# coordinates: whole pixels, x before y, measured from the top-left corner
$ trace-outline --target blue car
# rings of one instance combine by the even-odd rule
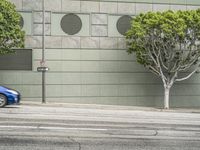
[[[19,104],[20,100],[20,93],[16,91],[3,86],[0,86],[0,107],[3,107],[7,105],[14,104]]]

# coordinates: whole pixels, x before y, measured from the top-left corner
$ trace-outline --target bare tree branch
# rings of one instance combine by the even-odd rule
[[[162,56],[161,54],[160,56],[160,60],[163,68],[167,70],[169,69],[164,63]]]
[[[154,67],[149,65],[148,67],[152,73],[157,74],[155,75],[161,76],[160,72],[154,68]]]
[[[194,59],[193,57],[193,61],[192,59],[191,62],[189,62],[186,64],[182,66],[181,65],[179,71],[183,71],[189,69],[195,62],[196,61],[197,61],[200,55],[200,54],[198,55],[196,55]],[[191,58],[191,57],[190,56],[190,58]]]
[[[191,77],[199,68],[199,64],[200,65],[199,63],[198,67],[196,67],[194,71],[193,71],[188,75],[185,77],[177,79],[174,81],[179,81],[177,82],[185,80]]]
[[[167,83],[167,79],[163,72],[162,68],[159,61],[159,57],[158,57],[157,58],[158,66],[160,74],[161,74],[161,78],[163,82],[163,83],[165,87]],[[160,49],[159,52],[158,56],[160,55]]]

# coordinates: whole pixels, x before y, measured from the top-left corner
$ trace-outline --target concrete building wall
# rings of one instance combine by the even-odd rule
[[[162,106],[163,100],[163,89],[160,79],[149,72],[136,62],[134,55],[128,55],[126,52],[126,45],[124,37],[117,31],[116,23],[119,18],[124,15],[134,16],[142,12],[152,11],[177,10],[195,9],[200,8],[200,2],[197,0],[164,0],[108,0],[104,1],[88,0],[75,1],[67,0],[46,0],[46,33],[47,35],[45,39],[46,47],[45,55],[46,65],[51,69],[46,75],[47,101],[56,102],[79,103],[108,104],[154,106]],[[33,71],[0,71],[0,80],[1,84],[17,89],[21,92],[24,101],[41,101],[41,73],[37,73],[37,67],[40,66],[40,62],[42,55],[42,0],[9,0],[16,5],[17,9],[22,15],[25,23],[24,28],[26,32],[26,48],[33,49]],[[180,107],[185,106],[189,107],[200,106],[200,79],[199,75],[195,75],[190,79],[175,85],[171,93],[171,98],[170,105]],[[82,22],[82,28],[79,33],[72,35],[68,35],[63,32],[60,25],[60,21],[63,15],[73,13],[80,17]]]

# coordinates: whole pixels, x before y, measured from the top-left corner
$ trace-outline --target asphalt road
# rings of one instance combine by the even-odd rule
[[[167,112],[127,109],[121,109],[117,107],[101,108],[97,107],[74,107],[32,106],[23,105],[19,106],[14,106],[7,108],[0,109],[0,150],[200,150],[200,113],[185,113]]]

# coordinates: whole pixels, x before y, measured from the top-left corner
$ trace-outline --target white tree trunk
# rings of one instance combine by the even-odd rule
[[[169,96],[170,88],[169,87],[165,87],[164,90],[164,109],[169,109]]]

